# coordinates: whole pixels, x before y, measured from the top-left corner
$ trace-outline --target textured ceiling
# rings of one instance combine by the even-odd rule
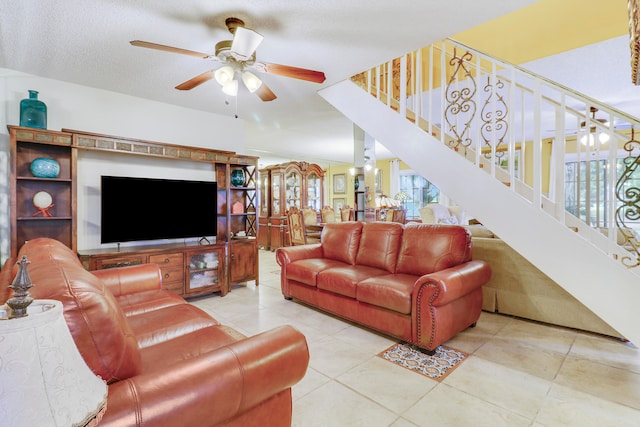
[[[0,67],[45,77],[230,116],[236,113],[235,101],[227,105],[218,85],[210,81],[190,91],[177,91],[175,85],[220,65],[208,60],[131,46],[128,41],[138,39],[213,54],[215,42],[232,38],[223,23],[228,16],[238,17],[265,37],[257,52],[258,60],[324,71],[328,79],[321,85],[274,75],[260,75],[279,98],[265,104],[242,88],[237,99],[237,113],[246,123],[246,145],[262,158],[276,152],[293,159],[324,159],[336,162],[351,162],[353,158],[353,131],[351,123],[316,94],[318,90],[399,55],[482,23],[526,5],[535,0],[513,0],[505,3],[497,0],[409,0],[383,1],[355,0],[291,1],[183,0],[179,2],[148,0],[57,0],[0,0]]]
[[[246,123],[247,152],[267,159],[278,153],[281,159],[311,160],[326,164],[353,161],[353,125],[318,95],[318,90],[404,53],[487,22],[530,4],[537,3],[531,10],[546,5],[571,23],[571,0],[559,4],[554,0],[510,0],[411,0],[381,1],[359,0],[289,1],[185,0],[178,2],[150,0],[57,0],[0,0],[0,67],[228,116],[239,115]],[[236,102],[227,104],[216,82],[210,81],[189,91],[177,91],[175,85],[220,65],[209,60],[130,46],[129,41],[138,39],[213,54],[215,42],[232,38],[223,21],[230,16],[238,17],[265,37],[257,52],[257,60],[325,71],[327,81],[319,84],[273,75],[260,75],[279,98],[266,104],[242,88]],[[636,87],[629,88],[628,48],[622,36],[603,45],[582,48],[569,54],[566,66],[557,55],[529,63],[534,71],[607,102],[630,109],[636,106]],[[510,44],[513,27],[502,23],[491,33],[503,44]],[[606,4],[626,22],[625,0],[612,0]],[[558,31],[581,31],[564,24]],[[527,30],[531,38],[542,36]],[[544,28],[543,34],[548,35],[552,28]],[[589,6],[596,18],[598,10]]]

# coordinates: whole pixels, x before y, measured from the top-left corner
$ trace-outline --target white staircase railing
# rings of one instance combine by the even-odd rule
[[[393,60],[353,77],[352,81],[463,157],[553,218],[576,232],[607,255],[640,275],[640,237],[640,171],[636,170],[640,164],[640,142],[634,138],[640,126],[638,119],[511,64],[499,60],[449,39]]]

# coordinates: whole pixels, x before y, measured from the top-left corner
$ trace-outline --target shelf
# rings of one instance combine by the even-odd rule
[[[44,221],[57,220],[72,220],[72,217],[65,216],[63,217],[53,217],[55,216],[50,217],[37,216],[33,217],[18,217],[17,220],[20,221],[33,221],[38,220],[36,221],[41,221],[46,220]]]
[[[190,268],[189,271],[191,273],[196,273],[208,271],[218,271],[218,268],[212,268],[196,269]]]
[[[30,176],[20,176],[16,178],[17,180],[28,181],[50,182],[57,182],[68,183],[72,182],[72,179],[64,178],[42,178]]]

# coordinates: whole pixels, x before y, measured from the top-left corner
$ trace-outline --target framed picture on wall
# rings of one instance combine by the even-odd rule
[[[382,173],[381,171],[377,171],[379,172],[375,174],[375,194],[382,193]]]
[[[344,174],[334,174],[333,177],[333,193],[336,194],[346,194],[346,174],[342,173]]]
[[[339,216],[340,209],[344,207],[346,203],[346,199],[344,198],[333,198],[333,207],[335,214],[336,212],[336,217],[340,217]]]

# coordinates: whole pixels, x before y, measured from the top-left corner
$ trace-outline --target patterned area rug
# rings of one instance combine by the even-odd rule
[[[399,343],[392,346],[378,355],[381,358],[403,367],[421,374],[439,382],[441,381],[465,360],[468,354],[443,346],[437,347],[435,354],[430,356],[406,344]]]

